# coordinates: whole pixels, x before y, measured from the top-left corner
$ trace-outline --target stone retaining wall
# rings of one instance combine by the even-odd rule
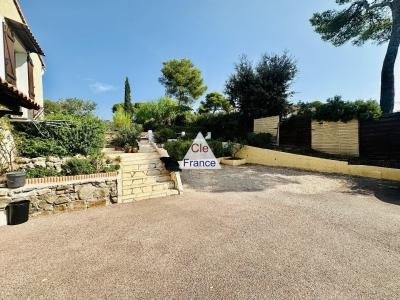
[[[31,216],[45,215],[68,211],[84,210],[89,208],[103,206],[118,202],[118,178],[103,178],[80,181],[35,185],[27,185],[21,188],[13,190],[9,189],[0,189],[0,210],[4,210],[9,203],[22,200],[31,200],[31,205],[30,212]]]

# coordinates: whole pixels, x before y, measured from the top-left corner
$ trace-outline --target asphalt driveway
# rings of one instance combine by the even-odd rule
[[[26,224],[15,227],[0,227],[0,298],[36,299],[40,298],[87,299],[110,298],[180,298],[236,299],[283,298],[400,298],[400,185],[396,183],[325,175],[257,166],[245,166],[214,171],[187,171],[182,175],[187,189],[183,196],[151,200],[35,219]]]

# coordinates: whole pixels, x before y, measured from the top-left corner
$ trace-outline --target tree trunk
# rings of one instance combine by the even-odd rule
[[[393,24],[392,31],[386,55],[384,61],[382,70],[381,85],[381,99],[380,103],[381,107],[383,113],[392,113],[394,109],[395,97],[395,76],[394,72],[396,60],[400,43],[400,0],[395,0],[392,5]]]

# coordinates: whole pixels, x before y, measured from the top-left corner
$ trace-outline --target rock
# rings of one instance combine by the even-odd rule
[[[8,190],[6,189],[0,189],[0,197],[4,197],[8,195]]]
[[[71,187],[68,185],[61,185],[63,186],[58,186],[56,189],[56,191],[64,191],[69,189]]]
[[[106,206],[107,205],[107,201],[105,200],[96,200],[98,201],[93,201],[88,203],[88,208],[98,207],[102,206]]]
[[[43,200],[50,204],[52,204],[57,200],[57,196],[54,194],[45,194],[41,196],[40,195],[39,200]]]
[[[27,164],[31,162],[31,159],[22,157],[17,157],[15,160],[16,163],[19,164]]]
[[[61,162],[59,161],[62,160],[57,157],[53,156],[49,156],[47,159],[48,162],[54,163]]]
[[[41,196],[42,195],[49,194],[53,191],[50,189],[40,189],[42,190],[37,190],[37,195]]]
[[[13,200],[9,197],[4,197],[0,198],[0,209],[3,209]]]
[[[37,201],[38,208],[39,208],[46,211],[53,211],[54,209],[53,205],[51,204],[49,204],[45,201],[39,201],[38,203]]]
[[[84,184],[86,185],[76,186],[75,188],[80,200],[91,201],[93,201],[95,198],[96,200],[96,189],[93,185],[89,184]]]
[[[52,162],[46,162],[46,166],[50,168],[54,168],[55,164]]]
[[[71,201],[69,197],[65,195],[61,195],[63,196],[57,196],[53,203],[56,205],[66,204],[70,202]]]
[[[76,201],[72,202],[70,206],[72,210],[83,210],[87,209],[87,205],[85,201]]]
[[[41,160],[37,160],[39,161],[34,162],[34,166],[37,167],[41,167],[45,168],[46,166],[46,162]]]

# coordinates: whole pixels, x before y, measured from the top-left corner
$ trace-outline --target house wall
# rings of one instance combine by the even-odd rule
[[[9,18],[22,23],[23,21],[17,9],[13,0],[1,0],[0,3],[0,14],[1,16],[5,16]]]
[[[34,66],[34,73],[35,95],[35,100],[39,105],[43,106],[43,84],[42,79],[44,72],[44,67],[40,58],[38,54],[32,52],[31,56]],[[24,23],[17,9],[13,0],[0,0],[0,20],[2,25],[4,21],[4,17],[6,17],[22,23]],[[3,35],[3,31],[1,27],[0,30],[0,77],[5,78],[4,54]]]

